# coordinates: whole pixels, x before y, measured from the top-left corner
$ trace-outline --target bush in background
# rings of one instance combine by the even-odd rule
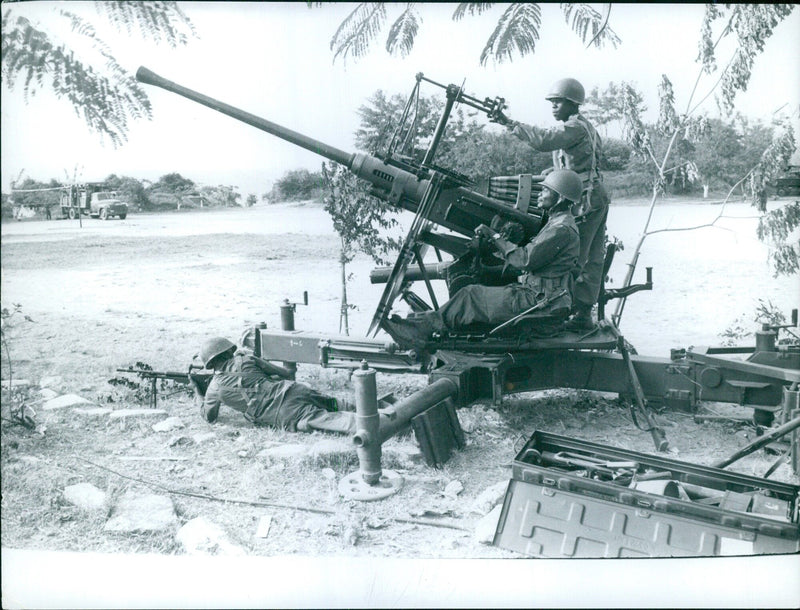
[[[283,201],[293,201],[314,200],[321,201],[324,195],[324,180],[321,172],[312,172],[306,169],[299,169],[286,172],[281,178],[276,181],[270,192],[261,197],[270,203],[275,203]]]

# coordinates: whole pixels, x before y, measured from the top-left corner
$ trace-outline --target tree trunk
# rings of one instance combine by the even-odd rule
[[[340,315],[339,332],[342,333],[342,328],[344,325],[344,334],[349,336],[348,306],[347,295],[346,263],[345,260],[344,252],[345,246],[344,239],[342,236],[341,241],[341,248],[342,248],[340,256],[341,276],[342,293],[341,300]]]

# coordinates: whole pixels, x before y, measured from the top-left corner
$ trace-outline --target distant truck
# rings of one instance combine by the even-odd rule
[[[61,217],[75,219],[79,214],[104,220],[114,217],[125,219],[128,212],[128,204],[120,200],[116,191],[108,190],[104,184],[86,184],[82,185],[73,185],[65,188],[60,197]]]
[[[800,166],[789,166],[781,177],[777,178],[775,185],[777,194],[779,197],[788,196],[795,196],[800,195]]]

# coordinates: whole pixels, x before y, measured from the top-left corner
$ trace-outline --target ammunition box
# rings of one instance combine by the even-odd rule
[[[799,522],[800,486],[725,471],[537,431],[513,461],[512,473],[493,543],[498,547],[535,557],[573,557],[578,558],[719,556],[797,553],[800,549],[800,527]],[[637,485],[637,481],[660,480],[664,485]]]

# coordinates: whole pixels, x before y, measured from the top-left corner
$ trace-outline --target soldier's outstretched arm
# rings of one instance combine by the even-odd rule
[[[281,366],[272,363],[259,357],[253,356],[256,363],[260,369],[269,375],[273,375],[278,376],[284,379],[291,379],[295,376],[291,371]]]

